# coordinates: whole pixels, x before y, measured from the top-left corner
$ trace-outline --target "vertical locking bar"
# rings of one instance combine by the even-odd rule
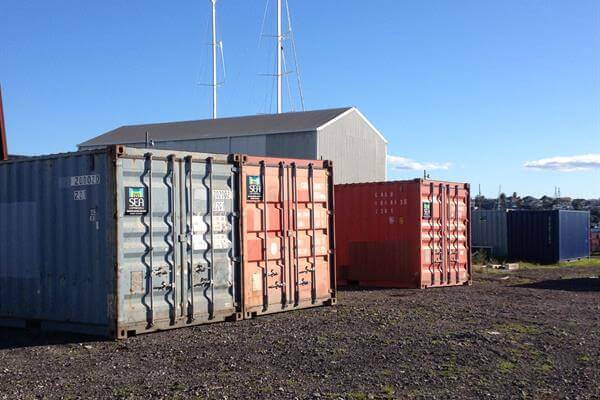
[[[281,161],[279,165],[279,179],[280,191],[279,195],[281,204],[280,217],[281,240],[280,247],[280,254],[282,266],[281,267],[281,278],[280,282],[282,286],[282,303],[285,307],[288,301],[287,294],[287,287],[288,283],[287,274],[287,270],[288,266],[286,254],[287,226],[286,222],[285,183],[285,162]]]
[[[435,231],[434,210],[434,205],[435,195],[434,184],[432,181],[430,184],[430,195],[431,199],[430,210],[429,222],[430,226],[430,236],[431,240],[430,244],[431,258],[431,264],[430,268],[431,276],[431,285],[435,284],[436,255],[435,251],[436,247],[436,241],[435,237],[436,233]]]
[[[147,325],[151,328],[154,324],[154,272],[154,259],[153,236],[153,203],[152,199],[153,195],[153,171],[152,169],[153,157],[152,153],[147,153],[146,157],[148,180],[148,209],[149,221],[148,225],[149,229],[149,258],[150,266],[148,280],[148,288],[150,295],[150,317]]]
[[[446,205],[445,203],[446,211],[446,220],[447,242],[447,251],[446,258],[447,256],[446,267],[446,281],[449,285],[451,283],[452,253],[452,231],[451,208],[451,204],[452,200],[451,195],[450,185],[446,185],[445,194],[446,192]]]
[[[293,248],[294,256],[294,297],[295,297],[294,301],[296,306],[299,304],[299,300],[300,296],[299,291],[299,270],[300,266],[299,257],[299,239],[298,220],[299,216],[298,209],[298,201],[297,178],[297,167],[295,161],[290,165],[292,165],[292,187],[294,207],[294,250]]]
[[[442,249],[441,254],[441,265],[440,272],[441,276],[440,283],[446,283],[446,262],[447,256],[446,237],[445,232],[446,234],[446,207],[445,188],[443,184],[439,184],[440,202],[440,232]]]
[[[171,208],[172,237],[172,258],[171,285],[173,301],[173,323],[177,318],[177,293],[176,286],[177,288],[176,279],[176,246],[177,242],[176,227],[175,204],[175,155],[172,154],[168,156],[170,172],[171,194],[170,198]]]
[[[269,304],[268,270],[269,263],[268,262],[268,219],[267,186],[266,165],[264,159],[260,164],[261,184],[262,188],[263,204],[262,222],[264,239],[263,244],[263,248],[264,266],[262,283],[263,281],[263,310],[267,311]]]
[[[459,190],[458,185],[455,185],[455,218],[456,230],[455,241],[456,259],[455,263],[456,273],[456,283],[458,284],[460,281],[460,229],[459,222],[460,224],[459,215],[459,201],[460,199],[459,194]]]
[[[309,165],[309,184],[310,192],[309,192],[311,204],[311,226],[312,230],[311,251],[312,260],[311,279],[311,291],[312,303],[316,302],[317,297],[316,288],[317,267],[316,254],[316,243],[315,212],[315,204],[314,181],[314,167],[311,162]]]
[[[188,300],[189,304],[188,319],[193,322],[195,313],[194,304],[194,287],[195,289],[194,276],[195,269],[194,262],[194,207],[193,184],[193,159],[191,155],[186,157],[188,168],[188,182],[189,202],[188,206],[189,216],[189,226],[188,233],[190,249],[190,263],[189,276],[190,288],[186,293],[188,297],[191,290],[191,299]]]
[[[209,318],[213,320],[215,311],[214,282],[215,277],[214,252],[215,248],[214,243],[214,202],[213,179],[213,158],[209,156],[207,160],[207,164],[209,179],[209,203],[208,203],[210,223],[210,266],[209,270],[210,276],[209,282],[211,290],[211,301],[209,311]]]

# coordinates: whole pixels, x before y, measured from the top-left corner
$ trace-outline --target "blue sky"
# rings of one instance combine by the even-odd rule
[[[528,0],[411,1],[383,0],[372,1],[290,0],[307,109],[356,105],[389,140],[389,154],[398,157],[388,177],[400,180],[421,175],[420,167],[427,166],[433,178],[469,181],[489,196],[497,195],[500,184],[505,192],[537,195],[552,194],[559,185],[563,194],[575,197],[600,197],[600,1]],[[19,154],[38,154],[72,150],[83,140],[124,124],[209,118],[210,114],[210,89],[197,84],[209,81],[209,0],[182,0],[174,2],[143,0],[88,2],[69,0],[3,0],[0,18],[0,82],[3,87],[10,151]],[[259,40],[266,0],[219,0],[219,33],[223,41],[227,77],[220,93],[220,116],[273,112],[272,79],[258,74],[273,72],[274,54],[270,36]],[[269,9],[264,34],[274,34],[274,22]]]

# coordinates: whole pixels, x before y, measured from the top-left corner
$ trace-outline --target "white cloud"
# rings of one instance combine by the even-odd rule
[[[578,171],[600,168],[600,154],[586,154],[584,155],[573,156],[555,157],[542,159],[535,161],[529,161],[524,164],[525,168],[554,170],[567,172]]]
[[[387,155],[387,162],[390,167],[394,169],[409,170],[437,170],[441,169],[446,170],[450,167],[451,163],[437,163],[419,162],[408,158],[390,155]]]

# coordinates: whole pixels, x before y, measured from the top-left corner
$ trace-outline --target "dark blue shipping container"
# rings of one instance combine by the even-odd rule
[[[548,264],[589,257],[590,212],[586,211],[558,210],[544,211],[517,210],[519,211],[509,211],[507,217],[508,244],[509,258],[515,261],[526,261],[544,264]]]
[[[491,257],[503,260],[508,256],[507,235],[507,212],[500,210],[480,210],[472,210],[471,224],[472,250],[486,250]]]

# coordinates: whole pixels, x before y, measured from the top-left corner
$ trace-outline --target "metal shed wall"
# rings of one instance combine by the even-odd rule
[[[332,160],[335,170],[335,184],[367,182],[377,182],[386,180],[386,166],[387,144],[371,126],[355,110],[317,131],[317,158]]]
[[[204,139],[162,141],[155,141],[152,149],[186,151],[222,154],[240,153],[257,156],[278,157],[308,159],[316,159],[316,151],[315,132],[302,132],[298,133],[273,134]],[[127,145],[131,147],[142,148],[146,147],[146,143],[135,143]]]
[[[473,247],[486,247],[491,249],[490,257],[501,258],[505,258],[508,254],[507,231],[507,215],[506,211],[494,210],[472,210],[471,229]]]

